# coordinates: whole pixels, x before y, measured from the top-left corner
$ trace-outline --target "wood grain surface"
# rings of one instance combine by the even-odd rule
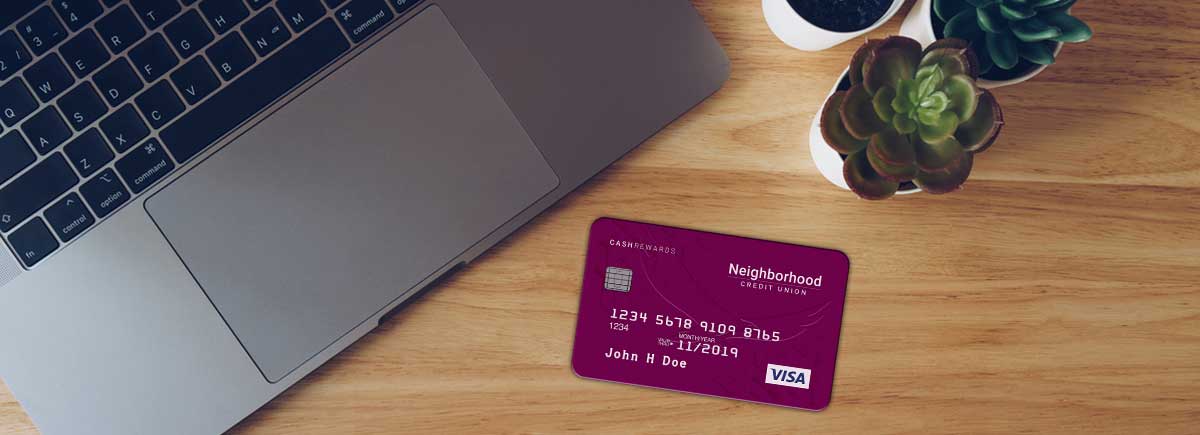
[[[644,432],[653,433],[1200,433],[1200,95],[1200,3],[1184,0],[1083,0],[1074,10],[1097,31],[1092,42],[1066,46],[1057,64],[1030,82],[997,91],[1008,121],[999,142],[980,157],[965,190],[944,197],[921,194],[880,202],[865,202],[824,182],[811,163],[806,139],[813,114],[857,44],[851,42],[820,53],[796,52],[775,39],[765,26],[757,0],[696,0],[696,5],[733,59],[733,77],[719,93],[440,287],[237,427],[236,434],[299,434]],[[838,249],[850,255],[852,266],[832,406],[817,413],[579,379],[569,367],[588,225],[604,215]],[[0,432],[35,433],[35,429],[7,390],[0,389]],[[871,36],[895,33],[904,11]]]

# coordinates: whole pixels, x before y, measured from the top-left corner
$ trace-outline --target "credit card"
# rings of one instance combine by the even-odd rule
[[[838,251],[601,217],[591,226],[572,361],[573,370],[582,377],[811,410],[821,410],[830,403],[850,260]]]

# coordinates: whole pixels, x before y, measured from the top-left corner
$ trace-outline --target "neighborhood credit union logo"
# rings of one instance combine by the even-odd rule
[[[766,373],[765,382],[769,384],[805,389],[809,389],[809,383],[811,376],[811,370],[807,369],[773,364],[768,364]]]

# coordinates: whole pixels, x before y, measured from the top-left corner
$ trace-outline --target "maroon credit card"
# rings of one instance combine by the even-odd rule
[[[848,257],[838,251],[606,218],[592,223],[572,360],[574,371],[583,377],[812,410],[824,409],[830,401],[849,267]]]

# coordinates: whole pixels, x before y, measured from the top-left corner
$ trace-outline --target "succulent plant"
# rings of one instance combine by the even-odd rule
[[[1048,65],[1054,63],[1058,42],[1071,43],[1088,41],[1094,34],[1087,24],[1069,14],[1068,10],[1077,0],[933,0],[933,11],[945,24],[942,30],[943,36],[968,40],[979,57],[980,74],[987,74],[995,68],[1003,70],[1014,70],[1018,65],[1021,58],[1033,64]]]
[[[903,182],[911,181],[928,193],[939,194],[957,190],[970,175],[974,154],[983,151],[995,141],[1003,124],[1001,108],[991,93],[975,85],[979,65],[967,41],[956,39],[939,40],[923,50],[917,41],[900,35],[868,41],[853,55],[848,71],[849,89],[836,92],[829,97],[821,114],[820,126],[823,137],[830,146],[845,156],[843,173],[847,183],[856,194],[865,199],[884,199],[892,196]]]

